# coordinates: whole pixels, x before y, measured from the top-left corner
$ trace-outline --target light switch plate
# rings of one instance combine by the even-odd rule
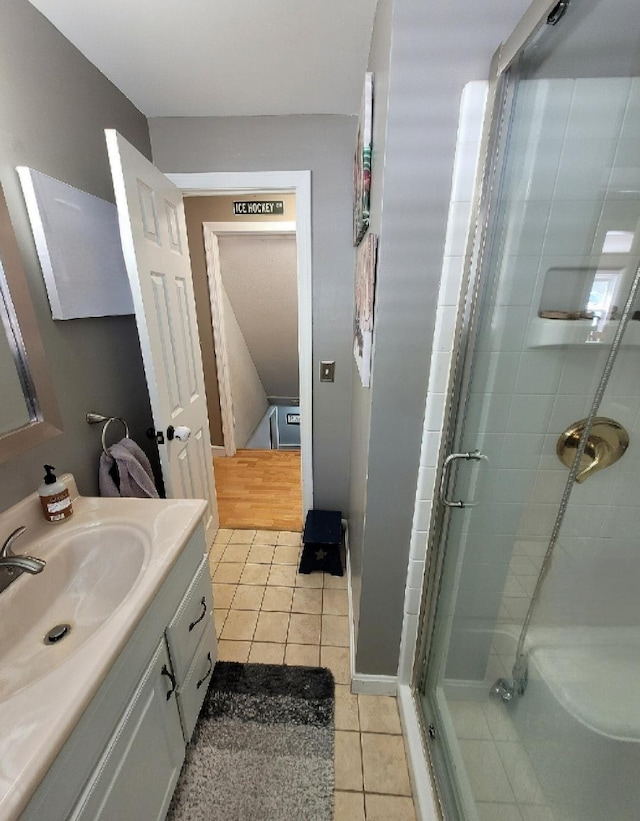
[[[334,382],[335,370],[335,361],[320,361],[320,382]]]

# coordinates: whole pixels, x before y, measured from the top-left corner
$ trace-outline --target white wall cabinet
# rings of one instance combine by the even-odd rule
[[[151,821],[165,817],[184,760],[186,744],[192,735],[217,657],[217,646],[213,617],[213,597],[203,530],[201,524],[190,540],[76,727],[26,808],[20,821],[121,821],[127,818]]]

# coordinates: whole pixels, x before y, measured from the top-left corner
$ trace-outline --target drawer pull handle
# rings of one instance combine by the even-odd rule
[[[191,632],[194,627],[206,616],[207,611],[206,598],[203,596],[201,600],[202,613],[198,618],[189,625],[189,632]]]
[[[210,675],[213,669],[213,663],[211,658],[211,654],[209,651],[207,654],[207,658],[209,662],[209,668],[205,675],[198,681],[196,686],[198,690]]]
[[[163,664],[161,671],[161,675],[169,677],[171,684],[171,689],[167,692],[166,697],[167,702],[176,689],[176,679],[174,675],[168,668],[166,664]]]

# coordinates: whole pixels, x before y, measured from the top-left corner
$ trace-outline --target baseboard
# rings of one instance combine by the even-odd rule
[[[396,676],[375,675],[352,673],[352,678],[351,689],[352,693],[371,695],[381,695],[396,696],[398,689],[398,681]]]
[[[216,458],[217,457],[226,456],[225,446],[221,446],[211,445],[211,449],[212,457]]]
[[[441,817],[438,811],[431,778],[431,771],[421,734],[415,697],[409,685],[399,685],[398,690],[398,703],[407,753],[410,774],[413,788],[414,804],[419,821],[437,821]]]

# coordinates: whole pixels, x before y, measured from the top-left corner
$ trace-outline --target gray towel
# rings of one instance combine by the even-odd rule
[[[149,460],[137,444],[129,438],[124,438],[119,442],[111,446],[106,454],[101,453],[99,469],[99,485],[101,497],[160,498],[155,485]],[[114,480],[112,473],[115,464],[119,478],[119,487]]]

